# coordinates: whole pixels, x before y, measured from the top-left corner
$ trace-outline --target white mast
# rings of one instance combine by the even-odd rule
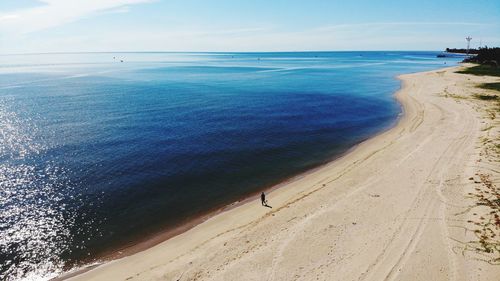
[[[469,36],[466,38],[467,42],[467,56],[469,53],[470,45],[470,41],[473,39]]]

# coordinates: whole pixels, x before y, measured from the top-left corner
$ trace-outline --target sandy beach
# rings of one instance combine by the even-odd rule
[[[144,251],[106,263],[71,278],[71,280],[498,280],[500,273],[500,226],[494,222],[498,211],[494,195],[498,193],[499,168],[498,161],[498,101],[477,99],[477,95],[491,95],[494,91],[477,88],[477,83],[498,82],[500,78],[468,75],[455,73],[461,66],[433,71],[400,76],[402,87],[395,96],[403,106],[404,114],[395,127],[362,143],[346,155],[320,168],[289,181],[268,193],[269,208],[263,207],[258,199],[221,213],[185,232]]]

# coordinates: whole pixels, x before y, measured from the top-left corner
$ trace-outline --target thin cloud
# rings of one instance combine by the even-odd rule
[[[20,10],[8,13],[0,13],[0,31],[4,32],[29,33],[59,26],[76,21],[82,18],[91,16],[108,11],[112,11],[128,12],[127,6],[137,4],[152,2],[153,0],[89,0],[85,1],[69,0],[40,0],[44,5],[32,8]]]
[[[0,21],[4,21],[15,20],[19,18],[19,16],[14,14],[7,14],[3,15],[0,15]]]
[[[361,23],[343,24],[324,26],[317,29],[319,31],[323,31],[339,29],[359,28],[368,27],[383,27],[406,26],[479,26],[486,26],[493,25],[488,23],[466,22],[371,22],[369,23]]]

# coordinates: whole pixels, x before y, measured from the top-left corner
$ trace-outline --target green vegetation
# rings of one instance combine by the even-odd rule
[[[474,94],[474,98],[475,97],[482,100],[488,101],[493,100],[497,100],[498,98],[498,96],[496,95],[490,95],[478,94]]]
[[[461,71],[459,71],[456,73],[469,74],[481,76],[495,76],[500,77],[500,68],[495,67],[490,65],[479,65],[471,67]]]
[[[446,48],[446,52],[452,53],[456,53],[465,54],[467,53],[467,49],[460,48],[462,49],[454,48]],[[469,55],[470,54],[478,54],[480,50],[471,48],[471,49],[468,50]]]
[[[464,62],[468,62],[484,64],[488,64],[493,66],[498,67],[498,63],[500,62],[500,49],[499,47],[491,48],[485,47],[483,48],[479,48],[476,56],[473,56],[465,59]]]
[[[480,88],[491,90],[495,90],[500,92],[500,82],[497,82],[493,83],[484,83],[479,85]],[[491,99],[495,99],[499,96],[488,96],[491,101]]]

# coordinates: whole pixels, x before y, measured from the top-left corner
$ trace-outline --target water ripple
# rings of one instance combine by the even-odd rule
[[[0,215],[0,270],[0,280],[47,280],[62,272],[64,261],[59,257],[69,250],[68,246],[71,240],[71,235],[69,228],[73,220],[66,208],[61,191],[68,188],[64,170],[51,163],[37,163],[31,159],[43,150],[43,146],[35,142],[30,135],[36,128],[23,121],[7,109],[3,100],[0,104],[0,155],[3,160],[0,164]]]

